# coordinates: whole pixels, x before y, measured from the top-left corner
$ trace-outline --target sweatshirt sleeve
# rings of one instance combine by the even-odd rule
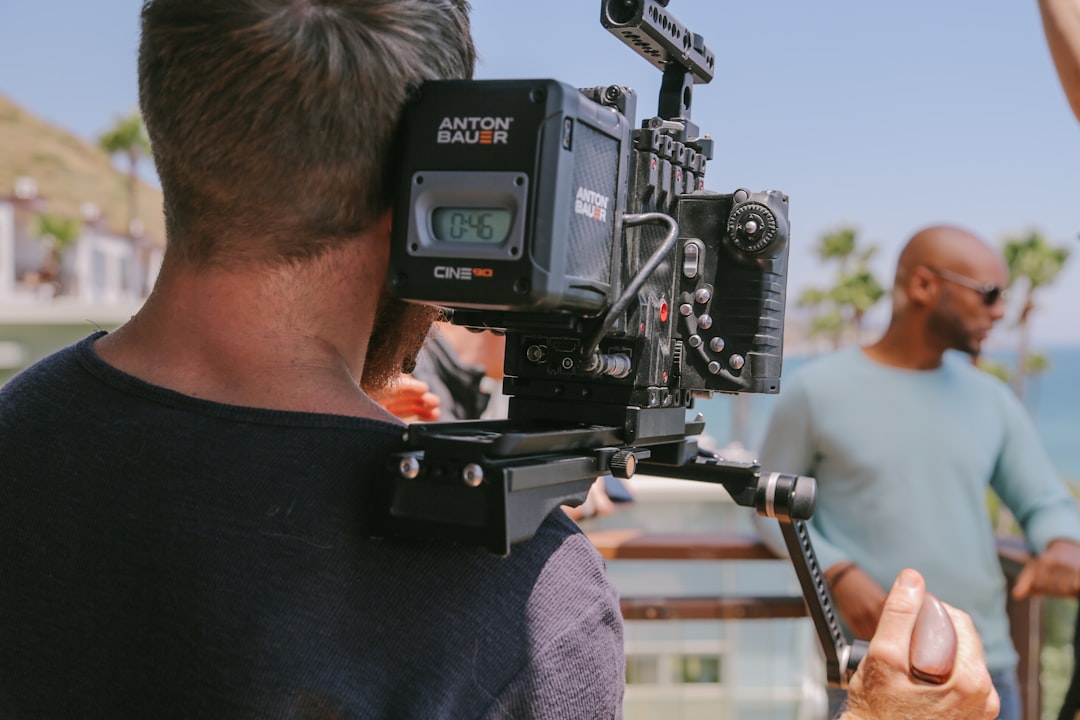
[[[1080,518],[1076,501],[1048,455],[1026,410],[1011,392],[1003,392],[1002,401],[1006,420],[1002,445],[991,482],[991,487],[1010,510],[1023,530],[1029,546],[1034,553],[1042,553],[1051,540],[1062,538],[1080,542]]]
[[[530,646],[526,662],[497,694],[483,716],[484,720],[558,720],[564,718],[594,718],[598,720],[621,720],[625,680],[625,660],[623,625],[618,593],[607,579],[603,559],[584,535],[570,537],[556,556],[547,563],[531,592],[527,621]]]
[[[565,631],[532,655],[531,662],[516,675],[484,716],[485,720],[525,719],[532,720],[559,720],[563,718],[595,718],[599,720],[619,720],[622,716],[622,704],[625,680],[625,666],[621,625],[613,621],[612,608],[606,603],[600,603],[574,616],[574,622],[566,625]]]
[[[763,474],[775,472],[815,477],[817,446],[811,397],[804,377],[797,374],[780,394],[769,419],[759,458]],[[816,527],[811,517],[808,528],[818,562],[823,569],[846,558],[846,553],[826,539]],[[772,519],[755,517],[754,525],[764,541],[775,553],[787,555],[778,523]]]

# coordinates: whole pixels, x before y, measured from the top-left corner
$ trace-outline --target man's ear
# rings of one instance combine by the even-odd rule
[[[905,289],[910,302],[920,305],[932,304],[936,299],[940,285],[936,276],[927,268],[923,266],[916,266],[908,276]]]
[[[375,223],[376,232],[382,237],[386,237],[388,240],[392,228],[393,208],[387,208],[377,219]]]

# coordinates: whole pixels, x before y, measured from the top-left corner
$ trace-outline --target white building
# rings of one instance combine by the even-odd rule
[[[135,236],[122,236],[107,230],[95,206],[88,204],[83,208],[81,230],[76,242],[56,259],[47,243],[34,235],[34,217],[47,210],[47,201],[38,195],[36,182],[29,178],[18,178],[13,195],[0,194],[0,385],[20,369],[56,349],[85,336],[97,328],[109,329],[120,325],[135,312],[151,289],[161,264],[162,250]]]
[[[33,235],[33,217],[47,209],[47,200],[38,196],[36,184],[31,178],[18,178],[13,195],[0,195],[0,305],[51,302],[75,303],[82,305],[130,305],[142,302],[152,286],[161,262],[161,250],[141,238],[115,234],[105,227],[95,206],[89,203],[84,206],[80,235],[73,246],[63,251],[58,264],[50,256],[51,250],[47,242]]]

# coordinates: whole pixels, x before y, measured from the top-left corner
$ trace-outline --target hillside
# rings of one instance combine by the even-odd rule
[[[30,176],[37,180],[39,195],[47,200],[46,212],[67,217],[79,217],[79,206],[88,201],[97,204],[108,227],[119,234],[125,232],[127,222],[126,175],[114,167],[109,156],[98,147],[36,117],[0,93],[0,197],[13,194],[16,176]],[[164,222],[160,190],[140,181],[137,193],[139,213],[146,229],[146,235],[159,245],[164,243]]]

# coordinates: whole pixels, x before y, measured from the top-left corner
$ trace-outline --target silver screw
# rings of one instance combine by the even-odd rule
[[[399,472],[402,477],[410,480],[418,477],[420,470],[420,463],[415,457],[410,456],[402,459],[399,465]]]
[[[466,485],[470,487],[477,487],[483,482],[484,476],[482,467],[474,463],[470,463],[465,466],[463,470],[463,478]]]

